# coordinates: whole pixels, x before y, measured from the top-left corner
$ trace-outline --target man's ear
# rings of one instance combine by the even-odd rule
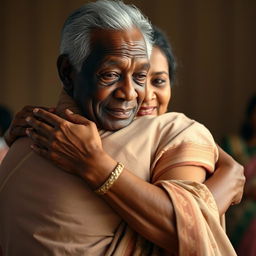
[[[57,61],[57,65],[59,76],[64,86],[65,91],[72,97],[73,93],[73,83],[74,73],[75,71],[73,65],[71,64],[69,59],[67,55],[64,54],[59,56]]]

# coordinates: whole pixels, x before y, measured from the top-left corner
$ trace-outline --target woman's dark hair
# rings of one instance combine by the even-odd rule
[[[251,118],[254,113],[255,110],[256,112],[256,94],[252,96],[248,103],[245,114],[245,119],[241,127],[240,133],[243,138],[247,141],[252,138],[254,130],[253,132],[253,128],[254,129],[251,122]]]
[[[176,71],[176,64],[174,56],[172,50],[172,48],[165,33],[157,27],[155,26],[153,26],[153,37],[154,43],[153,41],[153,46],[158,47],[166,57],[168,62],[169,70],[169,78],[170,76],[171,85],[172,85],[175,79]]]

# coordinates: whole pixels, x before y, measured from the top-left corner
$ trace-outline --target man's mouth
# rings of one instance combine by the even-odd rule
[[[119,119],[127,119],[131,117],[134,112],[134,108],[125,109],[121,108],[106,108],[106,112],[113,117]]]
[[[151,115],[155,115],[157,114],[156,110],[157,112],[157,107],[153,106],[150,106],[146,107],[141,107],[138,112],[137,115],[140,116]]]

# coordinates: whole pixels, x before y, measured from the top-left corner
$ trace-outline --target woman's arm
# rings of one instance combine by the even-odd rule
[[[212,193],[218,207],[220,215],[224,214],[229,207],[229,206],[233,204],[237,204],[241,201],[243,193],[244,186],[245,184],[244,167],[237,162],[229,155],[225,152],[218,146],[219,153],[219,157],[214,174],[209,178],[204,183]]]
[[[226,211],[231,204],[238,204],[241,200],[245,183],[244,168],[229,155],[225,152],[218,146],[219,152],[219,159],[216,165],[216,169],[212,176],[207,179],[204,183],[212,193],[214,197],[219,210],[220,215],[226,212]],[[26,135],[26,129],[31,126],[27,123],[25,119],[29,116],[33,116],[33,109],[37,107],[34,106],[26,106],[16,114],[8,130],[5,135],[5,139],[8,146],[9,146],[18,138]],[[55,109],[53,108],[42,108],[53,113]]]
[[[73,123],[66,121],[54,115],[50,115],[45,112],[40,110],[36,115],[46,120],[48,124],[39,122],[31,116],[30,120],[28,124],[45,136],[40,136],[30,129],[28,133],[34,141],[36,145],[41,145],[42,147],[34,147],[35,151],[48,158],[61,168],[81,176],[91,187],[94,190],[105,182],[116,165],[116,161],[103,151],[100,138],[95,124],[80,116],[67,114],[69,118]],[[176,251],[178,244],[173,206],[170,199],[165,192],[159,187],[144,181],[133,174],[125,168],[120,176],[108,192],[103,198],[115,209],[132,228],[149,240],[163,248],[169,251]],[[191,166],[173,168],[158,179],[184,179],[202,182],[205,178],[205,171],[203,168]]]
[[[44,123],[32,117],[26,120],[34,129],[28,129],[27,133],[35,143],[33,149],[39,154],[47,158],[58,166],[67,171],[78,175],[83,178],[86,182],[93,190],[97,189],[106,181],[117,164],[117,162],[113,159],[103,150],[100,137],[98,133],[96,125],[92,122],[78,115],[67,113],[68,119],[73,122],[69,122],[57,116],[42,110],[37,110],[34,114],[46,123]],[[148,240],[170,252],[177,252],[178,245],[175,218],[172,202],[167,194],[162,188],[147,182],[135,175],[125,167],[122,173],[111,187],[107,193],[102,196],[128,224],[129,226]],[[181,173],[181,167],[177,167],[167,171],[158,179],[172,179],[174,174],[176,178],[202,182],[205,178],[205,172],[204,168],[193,166],[184,166]]]

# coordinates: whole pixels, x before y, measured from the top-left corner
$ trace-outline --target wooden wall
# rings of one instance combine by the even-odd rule
[[[212,131],[218,142],[223,135],[237,130],[242,120],[245,106],[248,99],[256,90],[255,62],[256,58],[256,30],[256,1],[252,0],[157,0],[130,0],[125,3],[135,3],[150,18],[152,22],[166,31],[173,46],[178,63],[178,74],[177,81],[172,90],[172,99],[170,110],[183,112],[205,124]],[[54,105],[61,87],[56,70],[56,60],[58,53],[60,30],[67,15],[74,9],[87,1],[79,0],[22,0],[0,0],[0,22],[1,26],[0,45],[0,103],[7,105],[15,112],[25,104]]]

